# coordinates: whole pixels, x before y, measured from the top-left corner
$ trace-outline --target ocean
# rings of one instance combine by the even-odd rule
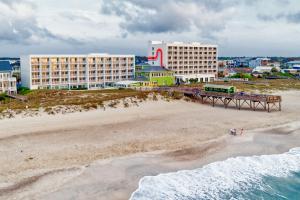
[[[162,174],[155,176],[149,176],[145,177],[140,180],[138,189],[131,195],[131,200],[209,200],[216,199],[245,200],[243,199],[255,200],[259,199],[264,200],[300,200],[300,148],[295,148],[284,154],[243,157],[230,158],[226,160],[209,164],[201,168],[193,170],[185,170],[172,173]]]

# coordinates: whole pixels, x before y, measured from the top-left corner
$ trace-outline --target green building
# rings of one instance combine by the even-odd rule
[[[141,86],[151,87],[160,86],[170,86],[174,84],[175,82],[174,72],[166,69],[159,66],[143,65],[139,65],[141,66],[136,66],[135,74],[136,80],[141,82]]]

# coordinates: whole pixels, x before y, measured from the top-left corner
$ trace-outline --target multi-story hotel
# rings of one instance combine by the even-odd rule
[[[159,65],[164,67],[175,72],[176,81],[180,81],[188,82],[192,79],[201,82],[208,82],[212,81],[217,77],[218,71],[217,45],[209,45],[193,42],[195,43],[185,43],[179,42],[169,43],[162,41],[150,41],[148,51],[149,59],[149,65]]]
[[[0,93],[4,93],[13,94],[17,93],[17,82],[15,77],[12,77],[12,73],[10,72],[0,72]]]
[[[30,55],[21,57],[21,73],[22,85],[31,89],[65,89],[80,88],[84,89],[101,88],[112,85],[113,83],[125,80],[130,80],[134,79],[135,67],[135,55],[120,55],[98,54],[89,54],[87,55]]]

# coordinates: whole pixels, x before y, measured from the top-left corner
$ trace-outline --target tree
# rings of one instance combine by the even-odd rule
[[[224,73],[222,72],[218,72],[218,77],[224,77]]]
[[[272,73],[277,73],[278,72],[277,68],[273,67],[271,70]]]
[[[188,80],[190,81],[188,82],[193,83],[197,83],[198,81],[198,79],[196,78],[194,79],[192,78]]]

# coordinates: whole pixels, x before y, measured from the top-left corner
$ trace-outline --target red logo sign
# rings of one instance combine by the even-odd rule
[[[149,55],[148,60],[156,61],[159,57],[159,53],[160,55],[160,66],[163,67],[164,66],[163,63],[163,50],[160,48],[159,47],[156,51],[156,55],[154,56],[150,56]]]

